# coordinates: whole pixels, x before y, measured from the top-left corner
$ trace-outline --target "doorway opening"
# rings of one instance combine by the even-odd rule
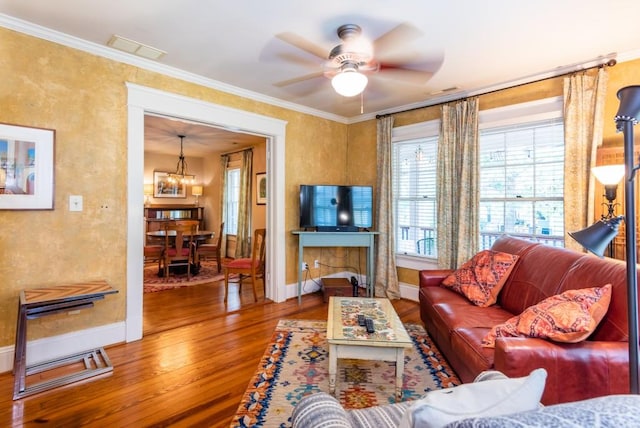
[[[285,256],[284,197],[285,121],[251,113],[128,83],[128,168],[127,231],[128,236],[127,257],[127,301],[125,333],[127,342],[140,339],[143,333],[143,319],[142,314],[143,298],[142,279],[144,232],[143,218],[144,196],[144,120],[145,114],[156,114],[193,121],[238,132],[261,136],[267,139],[267,171],[269,175],[267,182],[267,192],[270,201],[266,206],[266,217],[267,227],[271,238],[267,240],[266,297],[276,302],[285,301],[285,283],[284,264]]]

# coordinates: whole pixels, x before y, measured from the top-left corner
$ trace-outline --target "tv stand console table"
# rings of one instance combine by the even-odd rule
[[[299,304],[301,302],[302,284],[302,269],[303,251],[305,247],[363,247],[367,248],[367,280],[366,293],[367,297],[373,297],[374,281],[374,255],[375,243],[374,239],[378,232],[337,232],[293,231],[293,235],[298,235],[299,242],[298,255],[298,273],[297,292]]]

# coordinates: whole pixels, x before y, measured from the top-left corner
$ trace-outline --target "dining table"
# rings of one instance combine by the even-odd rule
[[[167,231],[171,240],[172,236],[174,240],[177,233],[175,230],[164,231],[166,230],[147,231],[146,236],[151,240],[157,242],[164,239]],[[194,237],[195,242],[196,240],[196,245],[210,239],[214,236],[214,232],[206,230],[196,230]],[[187,232],[183,232],[183,240],[189,240],[191,233]]]
[[[170,240],[175,240],[177,233],[175,230],[158,230],[146,232],[148,244],[164,244],[164,240],[167,232],[168,232]],[[209,239],[213,238],[215,232],[206,230],[197,230],[193,236],[196,247],[200,244],[205,242]],[[192,271],[195,276],[199,271],[200,267],[199,262],[192,267]],[[187,241],[190,239],[191,233],[187,232],[183,232],[183,240]],[[162,272],[159,269],[158,276],[162,276]]]

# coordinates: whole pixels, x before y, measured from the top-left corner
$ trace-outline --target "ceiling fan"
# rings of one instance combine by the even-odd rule
[[[426,61],[414,52],[398,52],[395,47],[405,45],[409,40],[420,37],[422,33],[410,24],[402,23],[372,42],[362,36],[362,28],[355,24],[341,25],[336,32],[342,43],[336,46],[327,54],[325,49],[293,33],[285,32],[276,35],[279,39],[322,59],[322,70],[313,73],[276,83],[276,86],[282,87],[323,76],[330,79],[333,87],[339,94],[348,97],[362,93],[368,84],[368,76],[376,75],[400,80],[406,83],[423,84],[427,82],[442,64],[442,58],[433,58]]]

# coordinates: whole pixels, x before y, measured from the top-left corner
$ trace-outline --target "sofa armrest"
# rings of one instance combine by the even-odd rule
[[[419,271],[419,284],[420,288],[430,286],[439,286],[442,281],[454,271],[450,269],[433,269],[429,270],[423,270]]]
[[[299,402],[294,408],[291,417],[292,428],[304,428],[320,426],[348,428],[352,427],[346,412],[337,400],[332,396],[326,393],[321,392],[305,396]]]
[[[542,400],[542,404],[576,401],[603,395],[629,393],[628,342],[608,342],[588,341],[572,344],[554,342],[540,339],[516,337],[518,338],[497,338],[494,357],[494,369],[499,371],[510,377],[526,376],[534,368],[545,368],[548,373],[546,387]]]

